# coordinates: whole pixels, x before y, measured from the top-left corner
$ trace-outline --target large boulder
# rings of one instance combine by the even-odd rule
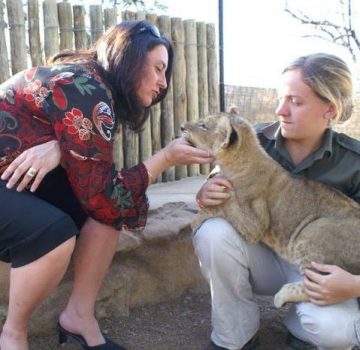
[[[98,317],[108,317],[115,313],[122,315],[127,315],[131,307],[151,302],[157,302],[176,297],[187,291],[196,292],[206,291],[206,286],[193,251],[190,223],[197,210],[195,203],[195,194],[204,180],[203,175],[172,182],[155,184],[148,189],[150,208],[147,225],[142,233],[122,232],[116,254],[97,299],[96,312]],[[73,270],[72,265],[62,282],[33,316],[30,330],[32,334],[46,334],[55,328],[58,315],[64,307],[71,291]],[[3,322],[5,318],[7,306],[9,268],[8,264],[0,263],[0,317]]]

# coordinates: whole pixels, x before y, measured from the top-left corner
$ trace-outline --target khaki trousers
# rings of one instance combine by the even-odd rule
[[[222,347],[232,350],[241,349],[259,329],[259,309],[254,295],[274,295],[284,283],[302,280],[302,276],[296,266],[287,262],[267,247],[261,244],[249,244],[242,238],[228,222],[220,218],[213,218],[206,221],[195,231],[193,241],[203,275],[210,285],[212,302],[212,324],[213,328],[211,336],[212,341]],[[292,334],[305,341],[312,343],[322,350],[344,350],[360,344],[360,313],[357,300],[353,299],[340,304],[320,307],[310,303],[301,303],[293,305],[284,321],[285,325]]]

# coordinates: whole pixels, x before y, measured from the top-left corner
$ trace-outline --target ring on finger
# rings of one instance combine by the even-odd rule
[[[34,177],[36,175],[37,171],[38,170],[32,167],[30,167],[27,172],[27,175],[31,177]]]

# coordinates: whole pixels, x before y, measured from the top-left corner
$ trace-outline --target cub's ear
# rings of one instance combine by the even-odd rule
[[[232,106],[231,108],[230,106],[229,114],[241,115],[240,114],[240,110],[238,106]]]
[[[219,129],[220,127],[223,135],[223,141],[220,145],[220,148],[225,149],[223,148],[227,148],[233,144],[237,139],[237,134],[231,123],[231,118],[229,117],[223,117],[220,122],[219,125]]]

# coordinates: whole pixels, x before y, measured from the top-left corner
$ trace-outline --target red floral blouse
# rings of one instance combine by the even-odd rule
[[[111,225],[118,229],[140,229],[145,226],[148,207],[148,202],[145,192],[149,181],[147,170],[142,163],[127,170],[116,171],[113,162],[113,140],[115,129],[115,118],[113,110],[113,99],[110,91],[98,74],[79,65],[58,65],[47,67],[34,67],[17,74],[0,86],[0,173],[23,151],[35,145],[58,139],[62,155],[62,165],[66,171],[73,190],[87,214],[102,223]]]

